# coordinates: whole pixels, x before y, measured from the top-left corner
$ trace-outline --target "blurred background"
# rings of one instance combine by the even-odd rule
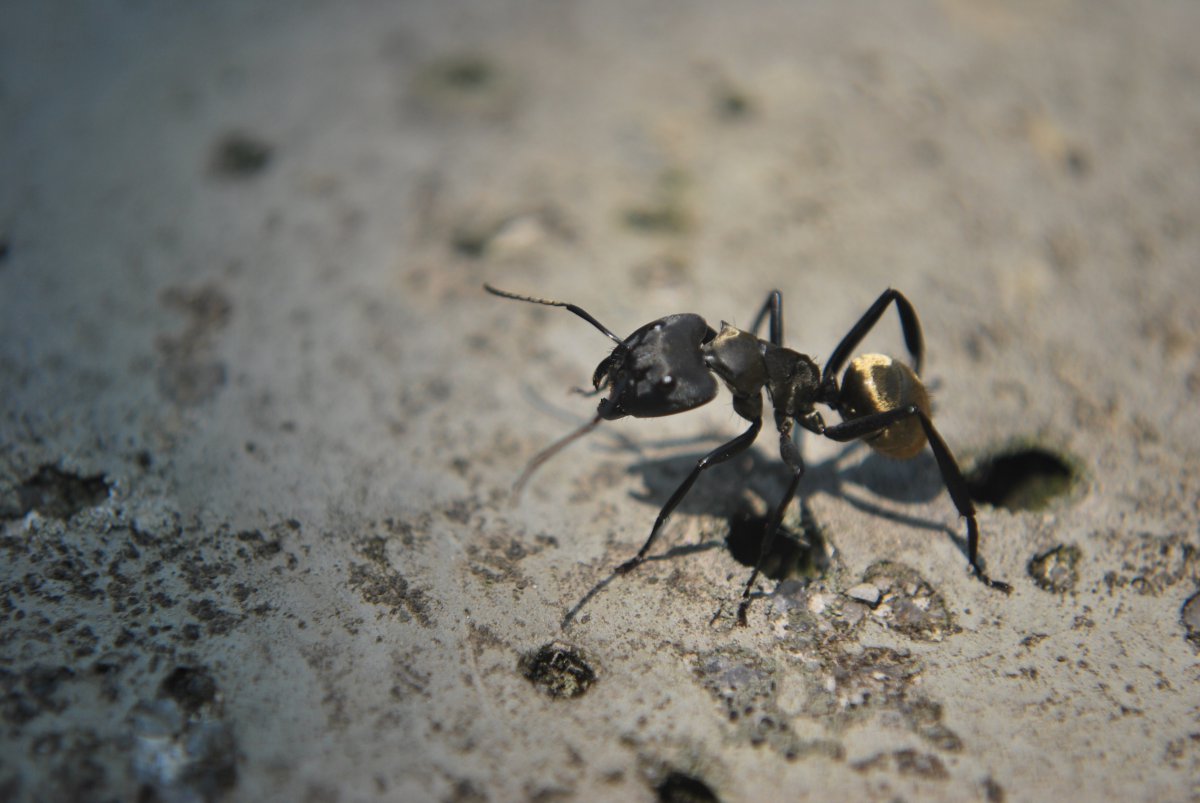
[[[0,3],[0,547],[0,797],[15,799],[684,799],[858,796],[996,800],[1077,795],[1184,799],[1200,771],[1194,644],[1200,643],[1197,554],[1200,220],[1200,8],[1190,2],[626,2],[30,2]],[[729,533],[781,495],[785,480],[773,439],[703,480],[657,548],[667,556],[609,588],[603,578],[641,543],[653,517],[699,455],[742,430],[726,396],[685,417],[614,423],[543,468],[514,507],[509,486],[536,451],[591,416],[596,401],[575,397],[611,344],[569,313],[486,296],[481,284],[578,303],[620,335],[674,311],[747,326],[771,289],[783,291],[787,344],[821,361],[885,287],[901,288],[921,314],[940,431],[978,483],[999,454],[1026,458],[1013,482],[1052,483],[1046,499],[1020,504],[979,496],[988,570],[1017,587],[1007,600],[965,577],[960,526],[929,454],[902,465],[811,437],[803,446],[812,470],[787,526],[826,545],[805,578],[766,583],[750,629],[732,630],[727,607],[745,577]],[[887,557],[907,604],[946,617],[914,627],[874,566]],[[543,663],[582,687],[578,701],[543,695]],[[904,354],[891,311],[862,350]]]

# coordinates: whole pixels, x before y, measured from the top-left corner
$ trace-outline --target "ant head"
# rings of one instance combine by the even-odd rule
[[[600,403],[598,414],[606,421],[628,416],[644,418],[668,416],[698,407],[716,397],[718,386],[702,356],[702,345],[715,335],[699,315],[685,313],[668,316],[644,325],[624,340],[598,365],[593,377],[593,386],[598,390],[606,386],[612,389],[609,397]]]

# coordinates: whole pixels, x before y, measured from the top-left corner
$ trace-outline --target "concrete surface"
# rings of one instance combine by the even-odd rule
[[[1197,548],[1200,255],[1200,7],[1192,2],[526,2],[11,2],[0,26],[0,519],[0,798],[20,800],[894,800],[1200,799],[1200,553]],[[590,416],[596,402],[568,392],[586,383],[610,344],[573,315],[486,296],[483,284],[576,302],[621,334],[672,311],[747,324],[771,287],[784,290],[788,344],[821,360],[885,286],[901,287],[922,314],[938,426],[984,494],[1010,482],[979,515],[988,570],[1016,587],[1008,598],[967,577],[959,522],[929,454],[895,464],[857,448],[805,439],[809,472],[787,528],[816,547],[791,546],[792,575],[759,583],[748,628],[733,626],[733,605],[749,570],[730,552],[785,487],[774,439],[702,479],[639,571],[612,579],[697,456],[741,429],[727,395],[688,416],[610,424],[536,473],[517,506],[509,488],[531,455]],[[863,349],[903,354],[891,311]]]

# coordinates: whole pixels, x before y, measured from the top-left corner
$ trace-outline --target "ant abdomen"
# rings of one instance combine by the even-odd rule
[[[931,418],[929,394],[920,379],[909,365],[882,354],[866,354],[852,360],[846,370],[841,386],[839,412],[847,421],[912,405]],[[920,421],[915,415],[903,419],[862,439],[872,448],[889,458],[906,459],[916,456],[926,445],[926,436]]]

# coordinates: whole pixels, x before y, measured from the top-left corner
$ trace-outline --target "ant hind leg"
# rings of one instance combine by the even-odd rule
[[[978,559],[978,526],[975,508],[968,492],[966,481],[956,460],[930,419],[914,405],[868,415],[826,428],[822,434],[835,441],[846,442],[864,437],[912,416],[918,417],[939,468],[945,486],[958,512],[967,522],[967,545],[969,568],[972,575],[990,587],[1007,594],[1012,591],[1011,585],[1003,581],[992,579],[983,568]]]

